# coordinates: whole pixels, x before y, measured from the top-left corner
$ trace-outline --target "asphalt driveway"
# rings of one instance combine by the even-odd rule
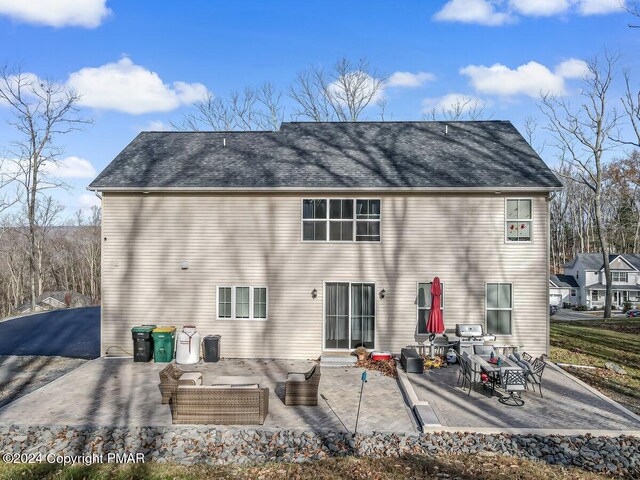
[[[77,358],[92,359],[100,356],[100,307],[87,307],[52,311],[8,320],[0,323],[0,355],[59,356]]]

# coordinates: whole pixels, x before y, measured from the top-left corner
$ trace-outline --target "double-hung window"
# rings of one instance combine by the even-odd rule
[[[220,286],[218,289],[218,319],[234,319],[267,320],[268,300],[267,287],[253,286]]]
[[[303,199],[302,208],[302,241],[357,242],[379,242],[381,227],[381,201],[377,199]]]
[[[427,329],[427,325],[432,303],[432,296],[431,294],[432,282],[426,283],[418,283],[417,302],[418,315],[417,324],[417,335],[428,335]],[[444,303],[445,291],[444,284],[442,281],[441,286],[441,297],[440,299],[441,303],[440,307],[444,320]]]
[[[532,199],[506,199],[506,216],[505,220],[506,238],[506,242],[530,242],[532,238]]]
[[[486,297],[485,301],[486,313],[486,328],[488,333],[499,335],[511,335],[512,329],[513,298],[512,291],[512,284],[508,283],[486,283]]]
[[[628,273],[626,272],[612,272],[612,281],[615,282],[622,282],[627,283],[628,281]]]

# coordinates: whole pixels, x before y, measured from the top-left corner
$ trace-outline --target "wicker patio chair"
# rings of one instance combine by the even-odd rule
[[[191,386],[179,385],[172,397],[171,402],[172,424],[203,424],[226,425],[252,425],[263,424],[268,413],[269,395],[269,388],[261,388],[257,385],[245,386]]]
[[[299,405],[314,406],[318,406],[318,391],[321,375],[321,369],[319,365],[314,365],[307,373],[288,373],[285,385],[285,405],[290,406]]]
[[[159,374],[160,380],[160,388],[162,396],[161,404],[168,404],[172,395],[173,395],[179,385],[202,385],[202,374],[198,372],[184,372],[178,368],[176,364],[172,362],[167,365]]]

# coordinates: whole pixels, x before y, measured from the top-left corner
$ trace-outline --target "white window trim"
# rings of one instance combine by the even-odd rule
[[[612,273],[612,283],[614,282],[621,283],[625,284],[629,282],[629,273],[627,272],[615,271],[613,272]],[[613,275],[617,275],[618,277],[621,275],[625,275],[627,279],[623,280],[617,279],[619,280],[617,280],[613,278]]]
[[[235,321],[233,322],[242,321],[267,321],[269,317],[269,287],[262,285],[220,285],[216,287],[216,319],[219,321]],[[249,318],[236,318],[236,288],[249,288]],[[266,306],[265,310],[266,316],[265,318],[254,318],[254,288],[262,288],[266,289]],[[220,289],[224,288],[231,288],[231,317],[220,317],[220,306],[219,301]]]
[[[304,243],[343,243],[348,244],[352,243],[363,244],[376,244],[382,242],[382,199],[379,197],[329,197],[325,198],[313,197],[302,197],[300,204],[300,240]],[[357,221],[379,222],[380,226],[380,239],[377,241],[356,241]],[[358,219],[356,211],[357,204],[357,200],[374,200],[380,202],[380,212],[379,219]],[[351,219],[330,219],[330,200],[351,200],[353,203],[353,215]],[[323,219],[304,219],[304,200],[326,200],[326,217]],[[353,222],[352,240],[330,240],[330,221],[339,222]],[[304,240],[304,222],[309,221],[320,222],[324,221],[326,225],[326,236],[324,240]]]
[[[425,282],[421,281],[416,283],[416,335],[420,337],[427,337],[430,335],[427,333],[422,333],[418,332],[419,310],[420,312],[419,301],[419,284],[432,284],[434,281],[429,281]],[[445,308],[446,302],[444,302],[445,294],[445,289],[444,284],[446,283],[441,281],[442,294],[441,295],[441,309],[443,320],[444,322],[445,316]],[[430,307],[428,308],[425,307],[424,310],[430,310]]]
[[[505,197],[504,202],[504,220],[503,224],[504,234],[504,240],[505,244],[515,245],[520,244],[528,244],[533,243],[534,237],[533,233],[534,225],[534,201],[532,197]],[[531,219],[509,219],[507,211],[507,200],[529,200],[531,203]],[[508,240],[507,227],[508,222],[520,222],[525,221],[530,222],[530,240],[526,241],[517,240],[517,241],[512,240]]]
[[[514,285],[512,282],[496,281],[489,281],[485,282],[484,303],[484,312],[485,310],[484,320],[485,332],[493,334],[497,337],[513,337],[514,311]],[[509,308],[489,308],[487,304],[487,288],[489,284],[507,284],[511,285],[511,304]],[[488,332],[487,311],[511,311],[511,322],[510,329],[511,333],[507,334],[499,334],[492,332]]]

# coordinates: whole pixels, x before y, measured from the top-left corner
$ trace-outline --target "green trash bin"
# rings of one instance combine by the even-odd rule
[[[175,337],[176,327],[159,327],[154,329],[152,333],[154,349],[154,361],[157,363],[167,363],[173,360],[175,348]]]
[[[153,347],[152,331],[156,328],[156,325],[144,325],[140,326],[132,327],[133,352],[134,362],[149,362],[153,357],[154,352]]]

